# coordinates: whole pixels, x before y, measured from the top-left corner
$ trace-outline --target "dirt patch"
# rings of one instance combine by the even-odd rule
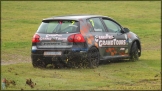
[[[30,63],[31,61],[31,59],[24,59],[26,60],[20,59],[16,59],[18,60],[12,60],[4,61],[6,60],[1,60],[1,65],[7,65],[20,63]]]

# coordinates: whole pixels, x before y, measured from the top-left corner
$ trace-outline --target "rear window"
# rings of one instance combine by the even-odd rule
[[[37,31],[39,33],[46,33],[50,34],[50,33],[54,34],[58,34],[71,33],[79,32],[79,22],[78,21],[68,20],[58,20],[56,21],[43,21],[39,27]]]

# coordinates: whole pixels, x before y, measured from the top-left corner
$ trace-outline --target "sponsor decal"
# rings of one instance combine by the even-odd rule
[[[126,41],[126,43],[131,43],[132,41],[131,36],[132,35],[129,34],[125,35]]]
[[[120,48],[120,50],[125,50],[125,48]]]
[[[99,40],[97,34],[95,37],[95,42],[98,42]]]
[[[120,55],[124,56],[126,54],[124,53],[126,52],[123,51],[119,52],[119,54]]]
[[[132,41],[129,37],[129,43],[133,42]]]
[[[131,43],[132,41],[129,37],[126,41],[126,43]]]
[[[119,55],[123,56],[127,55],[126,50],[128,49],[126,48],[120,48],[120,50]]]
[[[58,38],[55,40],[67,40],[67,38]]]
[[[92,44],[94,43],[94,39],[93,35],[89,34],[89,37],[87,37],[87,43],[91,45]]]
[[[46,37],[50,37],[57,36],[63,36],[59,34],[47,34]]]
[[[94,27],[94,23],[92,19],[90,19],[90,21],[93,27]]]
[[[115,48],[107,48],[106,51],[108,54],[109,52],[111,56],[115,56],[113,55],[117,54],[117,52]]]
[[[60,40],[67,40],[67,38],[54,37],[52,38],[44,37],[40,37],[40,40],[49,40],[53,41]]]
[[[76,25],[69,24],[69,26],[70,26],[79,27]]]
[[[95,31],[100,32],[103,30],[101,29],[94,29]]]
[[[113,39],[114,37],[108,34],[104,35],[106,36],[100,36],[96,35],[95,37],[95,41],[98,42],[100,40]]]
[[[72,26],[75,22],[76,21],[72,21]]]
[[[129,34],[127,34],[128,40],[127,38],[128,43],[131,43],[132,42],[131,35]]]
[[[80,31],[82,35],[86,35],[89,31],[91,27],[91,25],[89,24],[85,24],[81,26],[81,30]]]
[[[87,34],[92,27],[91,24],[87,23],[86,23],[81,19],[79,19],[80,23],[80,31],[83,36],[87,35]]]
[[[63,35],[53,34],[51,35],[47,34],[46,37],[40,37],[40,40],[49,40],[54,41],[59,40],[66,41],[67,39],[68,38],[59,37],[61,36]],[[58,37],[56,37],[57,35]]]
[[[118,40],[114,39],[112,40],[99,40],[99,47],[111,45],[126,45],[126,40]]]
[[[95,45],[98,49],[98,43],[95,42]]]
[[[95,36],[95,42],[97,42],[100,48],[101,47],[111,45],[126,45],[126,40],[120,40],[114,39],[114,36],[107,34],[104,36]]]
[[[127,41],[127,35],[125,33],[125,38]]]

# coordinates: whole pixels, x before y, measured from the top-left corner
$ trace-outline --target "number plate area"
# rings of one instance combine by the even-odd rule
[[[61,55],[63,53],[60,51],[56,51],[58,52],[44,52],[44,56],[50,56]]]

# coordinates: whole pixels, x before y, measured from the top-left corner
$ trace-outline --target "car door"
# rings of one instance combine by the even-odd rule
[[[87,19],[87,23],[91,26],[89,30],[90,34],[91,35],[92,35],[94,39],[94,42],[95,46],[99,49],[100,55],[101,60],[104,56],[105,54],[105,52],[106,46],[103,45],[103,41],[102,40],[106,39],[106,35],[107,31],[104,26],[100,18],[94,17],[96,18],[91,18]],[[94,46],[92,45],[94,44],[90,45],[92,43],[87,43],[91,46]]]
[[[100,19],[104,22],[103,23],[108,31],[107,32],[106,34],[108,37],[106,41],[105,39],[106,43],[106,48],[107,48],[105,52],[105,56],[118,57],[128,56],[128,47],[127,38],[127,34],[123,32],[122,33],[122,28],[118,23],[111,19],[106,18],[102,18]]]

